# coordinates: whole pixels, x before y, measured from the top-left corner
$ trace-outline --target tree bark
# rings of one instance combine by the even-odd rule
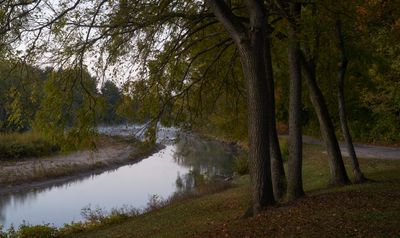
[[[274,196],[276,200],[281,200],[285,194],[286,186],[286,180],[283,162],[276,126],[275,107],[274,79],[273,73],[271,51],[271,45],[270,36],[267,34],[265,44],[265,62],[266,74],[268,86],[268,97],[270,106],[269,127],[270,150],[271,164],[271,168],[272,180]]]
[[[265,77],[264,62],[259,57],[263,57],[261,53],[250,49],[251,50],[242,50],[241,55],[241,60],[244,74],[247,81],[248,128],[249,146],[249,160],[250,174],[252,186],[253,204],[253,211],[256,213],[266,206],[274,203],[273,189],[272,187],[269,144],[268,118],[269,108],[268,101],[264,96],[267,91],[267,83]]]
[[[336,30],[336,34],[339,42],[338,47],[340,51],[341,55],[341,60],[339,68],[338,79],[337,78],[338,88],[337,94],[338,96],[338,102],[340,122],[343,135],[349,155],[353,173],[354,175],[355,183],[362,183],[366,181],[364,176],[361,171],[353,144],[352,139],[348,126],[346,112],[345,107],[344,84],[345,74],[347,69],[348,61],[344,45],[344,39],[342,29],[342,24],[340,20],[337,20],[335,26]]]
[[[269,100],[265,96],[268,91],[264,54],[265,54],[265,36],[266,28],[265,21],[266,17],[265,8],[262,1],[250,0],[246,1],[250,19],[249,26],[245,26],[240,22],[239,18],[234,15],[224,1],[216,0],[206,0],[215,16],[228,32],[238,48],[243,72],[247,85],[248,130],[249,146],[249,166],[251,183],[252,209],[253,213],[257,213],[267,206],[275,203],[271,177],[271,166],[269,144],[269,119],[270,107]]]
[[[303,52],[300,53],[301,61],[305,73],[307,85],[309,89],[310,94],[310,98],[313,105],[319,121],[321,134],[326,145],[328,155],[330,171],[330,185],[344,185],[349,183],[349,181],[342,158],[340,149],[335,132],[334,126],[329,114],[328,109],[326,105],[325,100],[316,80],[316,76],[315,63],[307,61],[305,57]]]
[[[289,45],[288,54],[290,77],[289,113],[289,140],[288,176],[287,196],[289,200],[294,200],[304,195],[302,179],[302,139],[301,106],[302,106],[301,99],[302,84],[301,81],[301,65],[299,59],[300,44],[297,38],[297,22],[301,13],[301,4],[297,3],[291,3],[290,6],[291,22],[289,25]]]

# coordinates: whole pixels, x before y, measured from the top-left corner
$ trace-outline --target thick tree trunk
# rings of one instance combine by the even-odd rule
[[[264,56],[265,52],[265,36],[266,28],[265,21],[266,17],[264,4],[262,1],[250,0],[246,1],[250,19],[249,26],[245,26],[241,22],[232,12],[224,1],[214,0],[206,0],[217,19],[221,22],[234,41],[239,51],[243,72],[247,85],[248,130],[249,146],[249,164],[251,184],[252,204],[252,209],[253,213],[257,213],[267,206],[275,203],[273,192],[271,176],[271,166],[269,144],[269,122],[268,118],[270,110],[269,100],[265,95],[268,91],[268,86],[266,76],[266,72]]]
[[[269,143],[269,135],[270,107],[269,100],[265,96],[268,91],[268,83],[266,74],[265,57],[266,23],[265,25],[266,14],[259,2],[251,0],[247,2],[250,14],[250,26],[248,32],[249,42],[238,42],[238,46],[243,70],[247,85],[248,130],[249,144],[249,163],[253,202],[253,212],[257,213],[263,208],[275,202],[273,192]]]
[[[315,66],[312,62],[308,62],[305,57],[303,53],[301,53],[301,62],[303,66],[305,72],[306,80],[309,90],[310,94],[310,98],[313,105],[319,121],[321,133],[326,146],[327,151],[329,159],[330,175],[330,185],[341,185],[348,184],[349,181],[342,158],[340,149],[335,132],[334,126],[329,114],[323,95],[317,83],[316,78]]]
[[[340,122],[343,135],[349,155],[353,173],[354,175],[355,183],[362,183],[366,181],[364,176],[361,171],[353,144],[352,139],[348,126],[346,112],[345,108],[344,85],[345,74],[347,69],[348,61],[345,51],[344,44],[344,39],[342,31],[341,21],[337,19],[336,24],[336,31],[337,37],[339,42],[338,47],[341,53],[341,59],[337,83],[338,81],[338,102]]]
[[[267,81],[265,75],[264,62],[262,52],[260,52],[255,48],[253,47],[249,49],[241,49],[241,59],[244,75],[247,81],[247,96],[248,118],[249,155],[249,164],[252,189],[253,212],[257,213],[264,207],[274,203],[273,188],[272,188],[270,160],[268,120],[269,107],[267,98],[264,97],[268,90]]]
[[[296,22],[300,16],[301,8],[301,4],[295,3],[290,3],[290,9],[292,18],[292,22],[289,27],[289,46],[288,53],[290,77],[289,115],[289,140],[288,177],[287,196],[289,200],[294,200],[304,195],[302,179],[302,139],[301,106],[302,106],[301,99],[301,91],[302,87],[301,78],[301,66],[299,57],[300,45],[297,38],[297,31]]]
[[[271,168],[272,180],[274,195],[275,199],[278,200],[282,199],[285,193],[286,187],[286,180],[283,162],[276,126],[275,109],[274,81],[272,64],[270,39],[267,35],[265,45],[265,62],[266,74],[268,85],[268,97],[270,106],[269,119],[269,132],[270,146]]]

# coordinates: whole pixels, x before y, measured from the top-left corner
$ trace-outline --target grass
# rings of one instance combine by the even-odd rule
[[[95,228],[84,232],[67,235],[66,237],[158,237],[184,237],[191,233],[203,232],[207,231],[209,225],[214,221],[218,222],[222,221],[226,222],[241,215],[245,206],[240,209],[231,210],[231,208],[237,205],[237,200],[245,201],[247,196],[245,186],[240,186],[226,191],[175,202],[164,208],[157,209],[148,213],[128,219],[122,222]],[[241,183],[245,184],[247,179],[242,179]],[[226,202],[232,199],[234,202]]]
[[[87,230],[83,229],[65,237],[117,237],[121,238],[130,237],[318,237],[322,235],[326,237],[400,237],[400,161],[380,160],[359,160],[366,177],[375,181],[370,183],[339,187],[327,188],[328,180],[328,172],[326,156],[320,146],[306,145],[304,149],[304,186],[308,196],[295,202],[279,204],[266,210],[257,216],[247,219],[241,218],[249,204],[249,180],[247,175],[236,180],[233,188],[217,193],[173,203],[165,208],[157,209],[148,213],[119,221],[115,223],[103,225]]]
[[[45,156],[57,153],[60,149],[60,146],[47,140],[39,134],[34,132],[28,132],[24,133],[10,133],[0,134],[0,160],[12,160],[24,158],[37,157]]]

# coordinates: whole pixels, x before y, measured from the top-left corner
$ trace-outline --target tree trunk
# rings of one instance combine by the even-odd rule
[[[268,98],[264,96],[268,91],[264,54],[265,54],[265,38],[266,26],[265,22],[266,16],[264,3],[262,1],[250,0],[246,0],[250,18],[250,22],[248,26],[243,25],[239,19],[233,14],[231,10],[224,1],[214,0],[206,0],[214,14],[228,32],[238,48],[244,76],[247,84],[248,135],[249,141],[249,164],[251,184],[252,206],[253,213],[257,213],[267,206],[275,203],[273,192],[271,176],[271,166],[269,144],[269,120],[270,106]]]
[[[343,135],[347,148],[349,155],[353,173],[355,178],[355,183],[362,183],[366,180],[364,176],[361,171],[353,144],[351,135],[349,131],[345,107],[344,87],[344,83],[345,75],[347,69],[348,61],[345,51],[344,44],[344,39],[342,31],[342,24],[340,20],[336,20],[336,31],[337,37],[339,42],[338,47],[341,53],[341,59],[337,83],[338,81],[338,102],[340,122]]]
[[[303,53],[301,51],[301,62],[305,71],[306,80],[309,90],[310,94],[310,98],[316,112],[319,121],[321,133],[326,146],[327,151],[329,159],[330,175],[330,185],[341,185],[348,184],[349,181],[342,158],[340,149],[335,132],[334,126],[329,114],[323,95],[317,83],[316,79],[315,64],[307,61]]]
[[[299,19],[301,11],[301,4],[297,3],[291,3],[290,6],[292,21],[289,27],[289,46],[288,53],[290,77],[289,115],[289,140],[288,176],[288,181],[287,194],[288,200],[294,200],[304,195],[302,179],[302,139],[301,106],[302,106],[301,99],[301,91],[302,87],[301,78],[301,67],[299,57],[300,45],[297,38],[297,25],[296,21]]]
[[[248,117],[249,156],[249,165],[252,188],[253,204],[253,211],[256,213],[266,206],[274,203],[273,191],[271,177],[271,168],[270,163],[268,114],[270,110],[269,108],[268,101],[265,97],[265,93],[268,91],[266,77],[265,79],[264,61],[259,57],[263,57],[262,52],[258,52],[254,48],[249,50],[241,50],[241,60],[244,74],[247,81],[247,95]]]
[[[271,164],[271,171],[274,196],[276,200],[282,199],[285,193],[286,187],[286,180],[283,162],[276,126],[275,109],[274,81],[272,64],[271,49],[271,43],[268,35],[265,42],[265,60],[266,74],[268,85],[268,97],[270,106],[269,127],[270,150]]]

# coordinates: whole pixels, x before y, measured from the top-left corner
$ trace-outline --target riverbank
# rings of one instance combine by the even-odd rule
[[[250,201],[249,185],[249,176],[243,176],[235,180],[232,188],[215,193],[174,202],[165,207],[160,207],[142,215],[126,216],[120,216],[116,218],[104,219],[104,223],[86,226],[70,226],[55,232],[54,237],[82,237],[86,238],[97,237],[117,237],[121,238],[130,237],[318,237],[322,235],[328,237],[397,237],[400,233],[400,161],[388,160],[360,159],[360,164],[365,176],[375,182],[331,188],[327,187],[329,176],[326,154],[323,153],[323,147],[318,145],[304,145],[304,186],[307,196],[293,203],[284,203],[274,206],[254,217],[246,219],[241,218]],[[348,169],[350,164],[346,163]]]
[[[151,146],[134,139],[130,139],[122,137],[100,136],[96,145],[97,149],[74,152],[68,154],[14,161],[0,161],[0,194],[35,188],[40,188],[55,184],[60,184],[70,180],[81,178],[92,174],[96,174],[131,163],[137,162],[164,147],[158,144]]]
[[[117,224],[107,225],[90,231],[74,234],[69,237],[194,237],[292,237],[318,237],[322,235],[329,237],[342,237],[346,236],[365,237],[374,237],[381,236],[392,237],[400,234],[400,161],[361,159],[360,164],[366,176],[377,182],[336,188],[326,188],[328,181],[328,169],[326,157],[321,146],[311,145],[306,145],[304,151],[304,183],[307,196],[293,204],[280,204],[250,219],[240,219],[249,203],[249,181],[247,176],[241,178],[236,182],[235,187],[226,191],[179,203]]]

